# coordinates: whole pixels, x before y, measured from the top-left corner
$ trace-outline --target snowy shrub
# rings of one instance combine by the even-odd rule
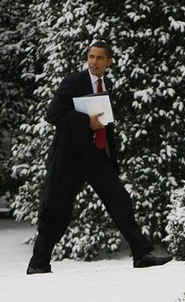
[[[183,187],[178,189],[173,192],[171,196],[171,209],[169,214],[167,218],[168,219],[168,223],[166,227],[167,234],[168,234],[164,240],[167,242],[169,251],[179,260],[185,260],[185,186]]]
[[[185,178],[185,162],[184,158],[185,144],[184,130],[185,126],[184,114],[185,110],[184,102],[185,98],[184,39],[184,18],[185,12],[181,0],[176,3],[170,3],[166,0],[162,1],[116,1],[118,7],[112,7],[112,1],[85,1],[81,0],[73,1],[32,1],[29,8],[25,26],[27,34],[24,38],[25,51],[27,55],[21,63],[24,67],[22,77],[27,79],[29,75],[35,80],[32,102],[24,116],[24,120],[21,124],[19,138],[12,148],[13,174],[24,182],[14,200],[13,205],[17,219],[28,219],[33,223],[37,223],[37,212],[39,196],[39,189],[42,185],[46,171],[44,165],[48,149],[53,137],[54,129],[44,121],[47,107],[60,83],[65,76],[73,71],[82,70],[84,66],[87,48],[92,41],[98,39],[104,39],[112,46],[114,54],[113,66],[108,75],[114,82],[114,101],[113,106],[120,146],[119,162],[121,169],[121,179],[127,187],[132,198],[137,220],[142,228],[143,232],[155,240],[164,239],[171,191],[181,185],[181,180]],[[73,219],[60,243],[55,247],[54,258],[70,257],[77,259],[92,259],[100,250],[109,251],[119,249],[121,237],[100,201],[89,188],[85,187],[83,192],[77,197],[73,213]]]
[[[11,2],[7,0],[2,0],[0,3],[0,58],[1,56],[0,70],[0,134],[0,195],[4,195],[8,200],[12,201],[12,194],[14,194],[20,181],[15,181],[11,176],[11,162],[10,158],[12,145],[19,140],[19,127],[26,119],[26,115],[30,100],[29,98],[31,93],[30,82],[22,79],[21,77],[24,64],[22,64],[25,57],[24,41],[25,27],[25,21],[27,17],[27,9],[28,5],[21,0]]]

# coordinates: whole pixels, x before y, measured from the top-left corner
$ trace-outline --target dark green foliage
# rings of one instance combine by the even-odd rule
[[[11,176],[11,161],[10,163],[11,149],[12,145],[18,140],[19,130],[20,124],[25,120],[28,107],[30,103],[30,97],[33,90],[32,87],[32,83],[22,78],[23,65],[21,63],[25,57],[25,49],[23,29],[24,27],[24,22],[27,16],[27,10],[29,2],[27,4],[22,1],[11,2],[6,0],[2,0],[0,4],[0,55],[1,59],[0,68],[0,126],[1,131],[0,140],[0,195],[7,195],[7,199],[11,191],[12,195],[16,190],[21,181],[15,181]]]
[[[39,189],[46,173],[44,164],[53,135],[53,128],[44,121],[47,106],[64,76],[75,70],[81,70],[84,65],[88,45],[95,39],[104,39],[112,46],[114,54],[113,66],[107,75],[113,80],[115,89],[113,104],[120,144],[120,151],[119,158],[121,170],[121,178],[130,193],[136,213],[136,217],[144,232],[153,239],[158,241],[165,237],[165,228],[169,209],[171,190],[179,186],[184,176],[185,166],[184,155],[185,147],[184,130],[185,126],[184,115],[185,84],[184,53],[185,12],[183,2],[165,1],[87,1],[80,0],[76,1],[35,1],[29,8],[23,31],[24,48],[27,55],[21,60],[22,72],[22,78],[27,80],[29,74],[34,81],[34,92],[31,105],[21,123],[19,139],[13,146],[13,173],[25,183],[20,187],[13,204],[17,219],[28,219],[33,223],[37,223],[37,212],[39,196]],[[77,199],[74,207],[73,220],[61,242],[56,247],[54,257],[60,259],[64,257],[91,259],[101,251],[118,250],[121,238],[102,204],[87,186]]]
[[[125,4],[126,1],[122,0],[113,0],[115,1],[107,0],[95,0],[94,3],[97,4],[98,7],[100,11],[103,11],[107,13],[108,14],[117,14],[121,12],[124,8]],[[132,2],[130,1],[129,1],[127,2]]]

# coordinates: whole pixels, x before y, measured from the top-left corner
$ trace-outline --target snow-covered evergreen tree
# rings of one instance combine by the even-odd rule
[[[116,117],[117,130],[121,140],[121,151],[119,156],[122,180],[127,187],[132,197],[137,219],[145,233],[155,239],[163,238],[168,211],[167,206],[170,202],[170,193],[181,181],[184,177],[184,112],[184,70],[183,54],[185,23],[185,8],[182,1],[175,3],[167,0],[161,1],[116,1],[116,5],[112,6],[112,1],[50,1],[46,1],[37,1],[31,5],[29,10],[30,20],[34,20],[34,27],[38,37],[37,44],[27,49],[28,53],[36,49],[40,68],[35,74],[36,86],[33,102],[26,116],[26,121],[19,126],[23,135],[20,144],[15,144],[13,149],[14,165],[13,170],[15,175],[25,178],[25,183],[21,186],[13,204],[17,219],[28,219],[33,223],[37,223],[37,211],[39,196],[39,190],[46,172],[44,164],[53,135],[53,128],[45,122],[44,118],[48,104],[63,78],[72,71],[84,69],[87,47],[94,39],[104,39],[112,46],[114,54],[113,70],[109,72],[109,77],[113,80],[115,88],[114,112]],[[101,202],[89,186],[77,198],[74,208],[73,220],[61,241],[56,247],[55,254],[56,258],[68,257],[84,259],[92,259],[100,250],[109,251],[118,250],[122,238],[114,226]],[[28,56],[24,63],[30,64]]]
[[[0,70],[0,128],[0,146],[1,150],[0,155],[0,195],[4,194],[8,200],[10,195],[9,191],[13,192],[16,188],[18,186],[11,176],[11,165],[10,161],[11,151],[11,146],[15,143],[17,139],[19,125],[25,120],[27,109],[30,103],[29,98],[31,94],[31,83],[21,77],[23,66],[21,63],[25,57],[25,46],[24,42],[25,28],[25,22],[27,18],[27,9],[29,2],[19,0],[11,2],[7,0],[2,0],[0,3],[0,55],[1,59]]]
[[[173,191],[171,195],[171,204],[169,213],[168,218],[168,222],[166,227],[167,235],[164,239],[164,241],[168,244],[168,248],[169,252],[175,256],[177,260],[185,260],[185,186],[183,186]]]

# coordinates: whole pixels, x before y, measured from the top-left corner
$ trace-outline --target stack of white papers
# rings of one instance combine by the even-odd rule
[[[108,94],[103,94],[99,93],[101,94],[95,94],[79,97],[74,97],[73,99],[75,110],[84,113],[88,114],[89,116],[94,115],[101,113],[103,113],[104,114],[97,119],[104,125],[108,125],[107,124],[114,121],[112,109],[109,96]]]

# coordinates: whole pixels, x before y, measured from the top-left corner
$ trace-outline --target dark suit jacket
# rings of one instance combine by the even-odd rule
[[[85,71],[73,73],[63,80],[52,101],[49,106],[46,120],[50,123],[56,126],[56,131],[52,145],[49,151],[47,163],[47,168],[49,169],[54,165],[51,163],[59,164],[61,169],[69,167],[71,161],[84,159],[83,158],[84,153],[89,151],[94,146],[93,137],[93,132],[89,126],[89,115],[75,111],[72,98],[94,93],[93,90],[88,70]],[[114,166],[117,170],[116,149],[114,138],[114,127],[113,123],[109,123],[106,127],[107,138],[110,151],[110,157]],[[112,82],[105,77],[104,80],[107,91],[111,93],[112,87]]]

